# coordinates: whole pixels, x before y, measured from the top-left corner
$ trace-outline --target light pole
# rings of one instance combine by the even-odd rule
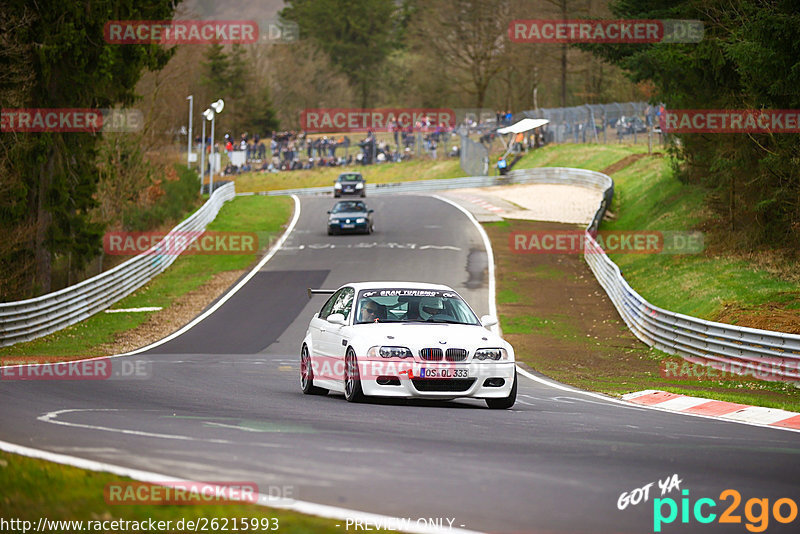
[[[187,144],[187,166],[191,166],[192,140],[192,126],[193,104],[193,95],[189,95],[187,98],[190,104],[189,113],[188,141]]]
[[[206,120],[202,120],[202,129],[201,152],[201,169],[200,180],[201,186],[200,190],[201,196],[204,183],[205,161],[205,156],[206,124]]]
[[[215,115],[223,110],[224,106],[224,101],[220,99],[210,105],[210,107],[204,113],[206,120],[211,120],[212,124],[211,129],[211,152],[209,194],[210,196],[213,192],[213,182],[215,159],[215,140],[214,136],[215,120]]]

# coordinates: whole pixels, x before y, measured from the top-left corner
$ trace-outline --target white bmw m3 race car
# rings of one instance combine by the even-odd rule
[[[484,399],[490,408],[509,409],[516,401],[517,381],[514,351],[510,344],[488,329],[498,321],[488,315],[479,319],[471,308],[453,289],[443,285],[405,282],[348,283],[337,290],[309,290],[309,298],[314,293],[331,295],[311,320],[301,347],[301,387],[305,394],[327,394],[329,390],[343,393],[349,402],[358,402],[366,396],[423,398],[445,400],[463,397]]]

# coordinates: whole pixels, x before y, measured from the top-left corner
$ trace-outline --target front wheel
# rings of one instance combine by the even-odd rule
[[[485,399],[487,406],[491,409],[510,409],[515,404],[517,393],[517,374],[515,369],[514,380],[509,396],[502,398],[491,398]]]
[[[315,395],[324,395],[328,393],[328,389],[321,388],[313,385],[313,368],[307,347],[304,345],[301,352],[301,387],[304,394]]]
[[[349,402],[360,402],[364,399],[357,359],[355,353],[351,347],[347,351],[345,359],[345,372],[344,381],[345,399]]]

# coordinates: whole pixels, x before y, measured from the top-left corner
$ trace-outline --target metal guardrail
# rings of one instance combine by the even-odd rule
[[[593,237],[613,196],[613,179],[601,173],[572,169],[560,169],[548,175],[554,182],[604,188],[604,195],[596,214],[586,231],[584,258],[630,330],[643,342],[670,354],[678,355],[691,362],[738,374],[749,374],[758,378],[773,380],[800,380],[800,335],[744,327],[708,321],[663,309],[649,303],[631,287],[623,277],[618,266],[609,258]],[[532,174],[538,174],[539,169],[532,169]],[[530,172],[520,169],[520,175]]]
[[[191,245],[205,228],[216,216],[223,203],[235,197],[234,183],[229,183],[215,190],[208,201],[197,211],[178,225],[157,244],[148,251],[138,255],[112,269],[72,286],[34,298],[15,302],[0,303],[0,346],[6,346],[40,337],[81,321],[113,304],[133,292],[170,266],[182,251]],[[166,248],[170,251],[166,254],[159,253]],[[178,235],[185,239],[172,239]]]
[[[630,330],[643,342],[668,353],[682,356],[686,360],[728,371],[747,373],[766,379],[800,380],[800,335],[742,327],[709,321],[665,310],[649,303],[625,281],[617,265],[611,261],[593,237],[613,195],[613,179],[599,172],[567,168],[537,168],[513,171],[504,177],[472,177],[386,184],[368,184],[367,195],[406,193],[474,187],[484,187],[508,184],[541,183],[575,185],[603,191],[603,197],[593,220],[586,229],[585,252],[586,261]],[[100,275],[60,291],[30,300],[0,304],[0,347],[41,336],[79,321],[111,305],[145,283],[172,263],[176,255],[156,255],[151,252],[140,255]],[[227,184],[214,192],[211,199],[197,212],[175,228],[173,232],[195,231],[205,227],[216,215],[221,205],[235,195],[234,184]],[[246,194],[280,195],[285,194],[310,195],[330,194],[333,187],[322,187]]]
[[[613,187],[613,183],[609,184],[610,178],[602,174],[587,170],[551,167],[512,171],[504,176],[479,176],[448,179],[439,179],[373,184],[368,183],[366,187],[366,196],[388,194],[409,193],[478,187],[486,187],[513,184],[536,183],[549,183],[578,185],[597,189],[605,191],[609,186]],[[238,196],[257,195],[294,195],[303,196],[326,195],[331,196],[333,192],[333,186],[291,189],[255,192],[247,192],[237,193]]]
[[[585,252],[586,261],[630,330],[643,342],[670,354],[678,355],[689,361],[728,371],[737,371],[772,380],[800,380],[800,335],[742,327],[709,321],[662,309],[649,303],[631,287],[623,277],[617,265],[611,261],[593,237],[613,197],[614,185],[611,177],[598,172],[568,168],[536,168],[516,170],[503,177],[472,177],[386,184],[368,184],[367,195],[422,192],[472,187],[484,187],[508,184],[539,183],[574,185],[603,191],[603,196],[593,220],[586,229]],[[267,192],[258,194],[331,194],[332,187]]]
[[[649,303],[631,287],[623,277],[617,265],[610,260],[591,235],[587,233],[585,249],[585,259],[629,328],[641,341],[670,354],[679,355],[688,361],[739,374],[749,374],[757,378],[772,380],[800,380],[800,335],[737,326],[709,321],[662,309]]]

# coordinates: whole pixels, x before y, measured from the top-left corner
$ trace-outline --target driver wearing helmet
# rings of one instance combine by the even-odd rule
[[[439,297],[424,297],[420,299],[420,315],[423,319],[428,320],[434,316],[447,314],[444,305],[443,299]]]

